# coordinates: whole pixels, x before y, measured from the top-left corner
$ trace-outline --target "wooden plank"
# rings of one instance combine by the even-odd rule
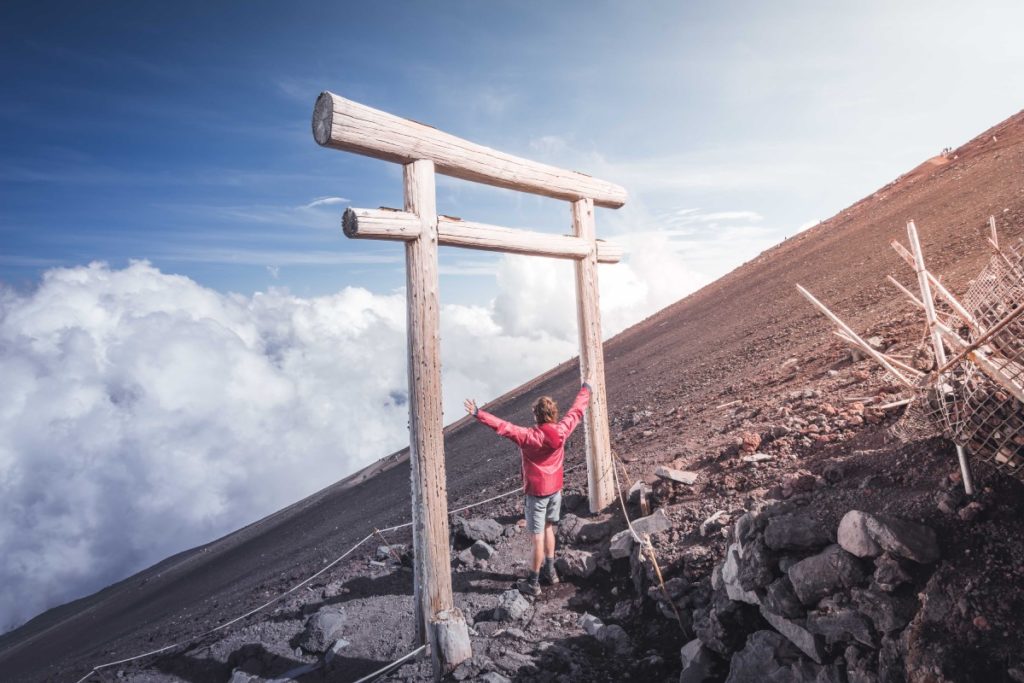
[[[980,327],[975,319],[970,313],[930,272],[926,271],[927,277],[931,286],[934,287],[937,294],[946,301],[958,316],[974,329],[980,331]],[[916,268],[913,255],[901,244],[895,240],[891,240],[890,245],[911,268]]]
[[[914,221],[910,220],[906,227],[914,261],[914,266],[917,276],[928,329],[931,339],[937,367],[941,367],[946,364],[947,358],[943,344],[942,337],[937,328],[937,318],[927,270],[923,258],[923,253],[921,249]]]
[[[590,254],[591,244],[577,237],[501,227],[444,216],[438,216],[438,241],[439,245],[565,259],[582,259]],[[368,209],[348,208],[343,215],[343,231],[349,238],[409,241],[418,238],[420,228],[419,219],[410,213],[388,209]],[[623,255],[622,245],[597,239],[598,263],[618,263]]]
[[[838,326],[850,339],[855,341],[865,352],[881,365],[894,377],[909,388],[916,388],[915,384],[905,377],[889,363],[887,359],[868,344],[851,328],[802,286],[797,284],[798,291],[811,303]]]
[[[444,455],[440,352],[437,224],[434,169],[431,160],[418,160],[404,166],[404,194],[406,211],[420,219],[420,237],[406,243],[410,456],[413,506],[414,592],[416,620],[420,641],[429,643],[434,666],[435,678],[440,679],[444,666],[434,624],[440,614],[454,608],[450,571],[448,511]]]
[[[590,197],[596,205],[609,208],[619,208],[626,202],[627,193],[624,187],[577,172],[565,170],[501,152],[459,138],[426,125],[366,106],[329,92],[322,92],[316,101],[312,123],[314,139],[321,145],[403,164],[419,159],[434,161],[437,173],[494,186],[571,201]]]
[[[592,394],[590,403],[584,415],[584,428],[588,469],[588,498],[591,512],[598,512],[611,503],[615,496],[613,467],[608,420],[597,272],[597,257],[595,247],[588,256],[574,263],[576,284],[578,329],[580,340],[580,369],[582,379],[591,381]],[[572,203],[572,219],[574,235],[593,245],[595,229],[594,204],[591,199],[581,199]]]

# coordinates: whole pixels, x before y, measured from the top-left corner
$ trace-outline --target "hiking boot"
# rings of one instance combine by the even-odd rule
[[[553,564],[545,564],[540,571],[539,582],[545,585],[556,585],[560,583],[560,579],[554,566]]]
[[[525,578],[518,581],[516,587],[521,593],[527,596],[536,597],[542,594],[538,579]]]

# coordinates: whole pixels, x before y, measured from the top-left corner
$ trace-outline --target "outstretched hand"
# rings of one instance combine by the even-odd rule
[[[477,414],[478,408],[474,399],[464,399],[464,407],[467,413],[474,416]]]

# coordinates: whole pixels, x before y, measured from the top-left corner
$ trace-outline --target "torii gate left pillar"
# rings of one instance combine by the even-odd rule
[[[594,392],[584,418],[588,472],[588,499],[593,513],[611,504],[615,495],[606,400],[596,264],[618,262],[622,250],[612,244],[595,240],[594,205],[620,208],[627,197],[624,188],[579,173],[566,171],[509,155],[465,141],[432,128],[382,112],[326,92],[317,99],[313,119],[313,133],[318,144],[404,164],[404,211],[347,209],[342,225],[348,237],[406,241],[409,399],[416,615],[420,641],[429,643],[436,680],[471,655],[464,618],[454,606],[452,598],[441,391],[438,277],[438,245],[446,245],[575,260],[581,378],[591,378]],[[473,223],[436,215],[435,171],[459,178],[571,201],[573,236],[560,236]]]

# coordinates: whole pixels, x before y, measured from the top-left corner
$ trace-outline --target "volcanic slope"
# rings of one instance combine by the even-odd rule
[[[921,336],[918,316],[884,280],[890,273],[910,284],[912,275],[887,244],[892,239],[905,240],[905,221],[915,219],[930,269],[954,292],[961,292],[990,255],[979,235],[990,214],[997,217],[1002,242],[1011,243],[1024,236],[1024,116],[1021,112],[944,156],[929,160],[830,219],[779,244],[715,282],[611,339],[605,345],[608,397],[613,426],[613,446],[637,475],[651,472],[656,464],[682,460],[708,478],[701,505],[728,510],[766,494],[765,482],[721,466],[715,458],[727,450],[746,421],[723,404],[782,401],[782,396],[828,381],[846,355],[829,326],[797,293],[794,284],[803,284],[857,329],[908,341]],[[378,473],[360,483],[341,482],[224,538],[177,555],[89,597],[53,609],[0,638],[0,670],[5,681],[75,680],[96,664],[137,654],[191,636],[243,613],[324,566],[371,531],[409,520],[409,465],[396,453]],[[446,430],[447,473],[451,508],[516,487],[520,468],[512,446],[464,418]],[[530,401],[542,392],[568,402],[579,382],[575,363],[566,363],[488,405],[490,411],[524,424],[530,420]],[[936,446],[911,465],[927,472],[951,471],[949,450]],[[794,461],[767,472],[781,479],[802,465]],[[567,451],[578,460],[583,438],[576,434]],[[410,642],[411,634],[383,634],[380,640]],[[372,669],[373,661],[353,662],[352,672]],[[648,415],[649,426],[635,427],[637,413]],[[895,499],[903,495],[898,485],[882,493]],[[1020,498],[1022,486],[999,482]]]

